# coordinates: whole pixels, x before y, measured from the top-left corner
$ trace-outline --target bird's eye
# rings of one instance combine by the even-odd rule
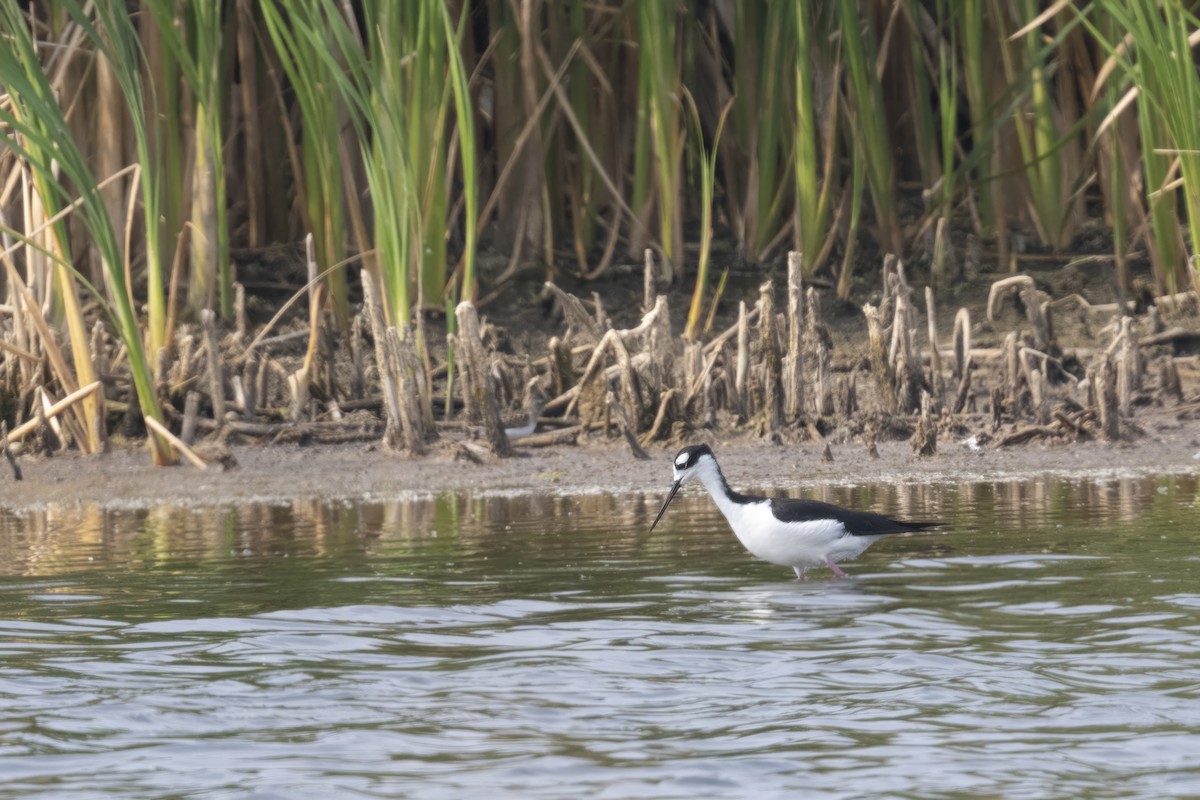
[[[675,464],[677,468],[682,469],[687,465],[688,459],[686,455],[681,455],[676,459]]]

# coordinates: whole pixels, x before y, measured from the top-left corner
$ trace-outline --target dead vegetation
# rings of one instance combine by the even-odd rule
[[[861,347],[837,353],[824,315],[822,290],[802,282],[799,257],[790,258],[782,293],[769,281],[760,285],[757,303],[739,302],[736,321],[704,343],[674,336],[670,307],[648,273],[641,319],[630,328],[614,327],[599,296],[583,300],[548,282],[543,291],[561,315],[561,332],[550,337],[545,352],[511,352],[506,333],[464,302],[455,309],[456,329],[446,347],[436,347],[417,326],[404,331],[384,324],[372,282],[364,274],[365,296],[346,347],[336,348],[318,291],[302,324],[282,335],[265,326],[251,341],[244,317],[223,330],[210,313],[179,329],[171,360],[163,362],[155,384],[168,422],[141,419],[119,346],[97,325],[92,342],[98,380],[60,399],[45,388],[45,361],[6,357],[3,403],[35,411],[5,433],[13,452],[49,454],[77,444],[83,434],[77,419],[63,414],[93,397],[106,436],[136,438],[150,427],[198,467],[235,465],[229,444],[373,442],[414,459],[442,450],[476,463],[534,447],[576,445],[618,436],[639,459],[654,442],[679,442],[740,432],[777,442],[811,441],[831,460],[830,443],[859,443],[869,455],[879,440],[908,438],[915,456],[930,459],[948,442],[968,442],[973,447],[1136,439],[1145,432],[1137,417],[1143,408],[1166,408],[1184,416],[1197,413],[1195,335],[1184,325],[1196,315],[1194,295],[1167,296],[1138,318],[1078,299],[1053,300],[1026,274],[995,281],[987,298],[986,319],[974,323],[967,307],[956,311],[949,343],[939,342],[934,292],[926,289],[921,312],[901,261],[889,255],[883,266],[880,300],[862,307]],[[1092,346],[1063,348],[1055,337],[1055,314],[1086,316],[1096,334]],[[1007,302],[1022,314],[1012,331],[996,327]],[[998,348],[977,346],[981,332],[1003,342]],[[9,331],[6,352],[20,348]],[[522,430],[536,419],[536,433]]]

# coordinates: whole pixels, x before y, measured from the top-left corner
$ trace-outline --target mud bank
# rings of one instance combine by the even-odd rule
[[[596,441],[584,447],[533,448],[512,458],[478,464],[455,457],[455,448],[436,451],[416,460],[360,444],[306,446],[238,447],[233,450],[239,466],[225,471],[187,467],[153,468],[142,448],[123,449],[95,457],[67,454],[51,458],[22,458],[23,481],[15,482],[6,466],[0,481],[0,506],[15,511],[57,504],[88,504],[116,508],[174,505],[205,506],[258,502],[281,503],[311,498],[386,500],[426,496],[447,491],[568,494],[600,492],[663,492],[669,486],[671,457],[676,445],[652,447],[650,462],[634,459],[622,441]],[[860,443],[831,444],[832,463],[823,461],[823,448],[812,443],[772,444],[753,437],[696,436],[713,445],[731,482],[738,487],[775,490],[827,483],[1002,481],[1046,475],[1104,480],[1129,475],[1200,471],[1200,422],[1166,418],[1136,442],[1111,445],[1095,442],[1043,446],[1035,443],[1013,448],[974,447],[965,442],[944,441],[934,458],[916,458],[908,441],[878,442],[878,458],[871,458]]]

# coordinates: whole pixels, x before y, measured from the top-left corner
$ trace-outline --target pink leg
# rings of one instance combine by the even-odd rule
[[[839,568],[831,559],[827,557],[826,562],[827,566],[833,571],[834,575],[838,578],[846,578],[846,573]]]

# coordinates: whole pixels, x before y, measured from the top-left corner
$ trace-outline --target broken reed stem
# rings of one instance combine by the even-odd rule
[[[1092,374],[1092,381],[1095,397],[1096,408],[1102,434],[1107,441],[1116,442],[1120,435],[1120,422],[1118,413],[1117,380],[1114,367],[1109,357],[1102,356]]]
[[[892,342],[891,349],[894,373],[897,382],[896,393],[899,411],[907,413],[918,411],[920,407],[920,392],[925,389],[923,376],[920,364],[914,356],[915,350],[912,340],[913,331],[909,324],[912,313],[908,295],[908,288],[901,279],[900,288],[895,297],[896,304],[892,330]]]
[[[421,393],[420,389],[422,365],[412,336],[401,339],[397,327],[389,326],[385,334],[385,345],[387,368],[395,384],[400,405],[400,421],[404,449],[411,455],[422,455],[425,451],[425,420],[421,407]]]
[[[650,429],[642,437],[640,442],[644,448],[660,437],[672,402],[680,393],[679,388],[672,388],[662,393],[658,409]]]
[[[1049,388],[1046,381],[1044,370],[1035,368],[1030,371],[1030,387],[1035,417],[1038,424],[1045,425],[1049,423],[1050,417]]]
[[[931,274],[938,291],[942,293],[946,292],[950,286],[954,268],[947,226],[948,220],[944,216],[939,218],[936,227]]]
[[[242,391],[243,396],[241,400],[243,411],[244,420],[251,422],[255,420],[257,413],[258,400],[256,379],[259,367],[260,355],[256,353],[251,355],[243,367],[243,373],[241,377]]]
[[[237,340],[240,344],[245,342],[247,337],[246,301],[245,286],[240,282],[235,282],[233,286],[234,290],[234,312]]]
[[[955,317],[953,337],[954,347],[954,362],[953,366],[955,379],[961,384],[965,375],[969,370],[971,359],[971,325],[969,312],[965,307],[959,309]]]
[[[1019,395],[1020,366],[1016,332],[1011,332],[1006,335],[1003,346],[1003,350],[1005,362],[1005,390],[1007,399],[1015,415],[1017,411]]]
[[[803,413],[803,359],[802,348],[804,328],[803,309],[802,258],[800,252],[792,251],[788,253],[787,292],[787,352],[783,359],[784,419],[790,423],[799,420]]]
[[[557,337],[551,337],[548,346],[548,360],[550,371],[550,394],[555,397],[562,395],[576,383],[576,376],[573,365],[571,350],[565,343]]]
[[[225,403],[223,379],[223,369],[220,356],[220,351],[215,328],[216,316],[212,309],[201,309],[201,327],[203,340],[206,351],[206,358],[208,387],[214,420],[219,423],[223,421],[225,416]]]
[[[458,342],[464,380],[464,394],[470,393],[473,406],[482,418],[488,441],[494,454],[501,457],[512,456],[512,447],[506,435],[501,421],[498,402],[491,383],[489,361],[483,346],[478,316],[474,306],[469,300],[458,303],[455,311],[458,327]]]
[[[199,405],[201,398],[200,392],[194,391],[188,391],[185,400],[185,405],[180,437],[183,442],[189,445],[193,443],[198,419]]]
[[[937,335],[936,312],[933,287],[926,286],[925,294],[928,328],[928,337],[930,349],[930,390],[935,407],[940,408],[943,402],[944,388],[941,358]]]
[[[774,434],[780,429],[783,413],[783,394],[781,390],[781,355],[779,351],[773,295],[773,284],[769,281],[760,286],[759,317],[760,335],[764,374],[763,420],[767,433]]]
[[[640,460],[651,460],[651,458],[640,445],[623,403],[619,402],[615,394],[609,390],[606,399],[610,411],[617,419],[619,427],[634,457]]]
[[[970,397],[971,383],[971,372],[967,369],[963,373],[958,385],[954,402],[952,409],[952,413],[957,414],[961,413],[967,408]]]
[[[1132,418],[1133,392],[1140,388],[1141,366],[1137,343],[1132,328],[1133,320],[1129,317],[1121,317],[1119,338],[1120,345],[1117,349],[1118,368],[1117,377],[1118,405],[1121,416],[1125,418]]]
[[[144,416],[144,422],[148,428],[165,439],[182,454],[189,461],[200,470],[208,470],[208,463],[181,439],[172,433],[168,428],[149,416]]]
[[[898,404],[895,383],[895,376],[883,340],[883,327],[879,309],[868,303],[863,306],[863,312],[867,322],[869,358],[871,367],[882,401],[881,405],[886,412],[895,414],[898,410]]]
[[[28,421],[8,432],[8,441],[20,441],[27,435],[37,429],[42,422],[47,423],[69,408],[100,389],[103,385],[100,380],[75,391],[49,407],[43,407],[41,403],[37,403],[37,418]]]
[[[654,276],[655,272],[655,262],[652,248],[645,248],[644,253],[643,288],[643,312],[649,311],[655,304],[655,297],[656,297]]]
[[[825,342],[823,315],[821,300],[814,286],[806,289],[807,316],[805,326],[803,349],[809,354],[813,363],[812,394],[812,410],[819,416],[829,416],[832,412],[832,390],[830,378],[830,354]]]
[[[304,366],[292,373],[288,374],[286,379],[290,398],[288,417],[294,422],[299,422],[303,420],[309,397],[309,384],[307,376],[308,369]]]
[[[920,404],[921,409],[915,432],[911,440],[913,451],[918,457],[927,458],[936,455],[937,445],[937,423],[935,406],[932,396],[926,391],[922,389]]]
[[[386,342],[386,326],[380,290],[371,271],[363,268],[361,275],[365,309],[371,326],[379,380],[383,394],[386,417],[385,421],[384,446],[394,449],[398,447],[402,428],[398,391],[392,376],[387,369],[388,360]]]
[[[739,313],[737,327],[737,350],[735,374],[735,390],[738,409],[744,418],[749,418],[752,414],[748,384],[748,378],[750,363],[749,332],[749,324],[746,303],[742,300],[739,304]]]
[[[350,394],[351,398],[362,398],[365,393],[364,340],[364,323],[363,314],[359,313],[354,316],[351,327],[350,353],[351,363]]]
[[[578,339],[588,343],[599,343],[602,330],[598,328],[592,315],[588,313],[581,300],[575,296],[564,291],[551,282],[546,282],[543,287],[559,301],[567,326],[567,332],[564,337],[568,342]]]

